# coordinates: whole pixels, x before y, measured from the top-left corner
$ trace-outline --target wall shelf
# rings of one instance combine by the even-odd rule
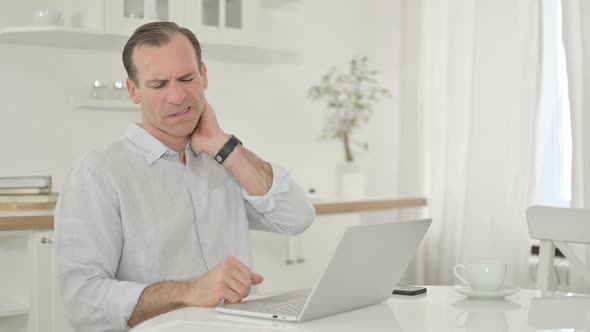
[[[278,9],[287,7],[292,6],[300,2],[302,0],[261,0],[261,8],[274,9]]]
[[[7,44],[37,46],[60,48],[71,48],[93,50],[114,51],[121,52],[129,36],[116,34],[111,34],[98,31],[60,26],[24,26],[20,27],[10,27],[0,28],[0,44]],[[238,61],[252,63],[297,63],[299,59],[298,54],[292,51],[260,47],[240,46],[202,42],[203,58],[215,60]]]
[[[74,103],[74,106],[81,109],[98,110],[111,110],[134,111],[139,111],[140,109],[139,105],[135,104],[129,100],[119,100],[97,99],[84,99]]]
[[[8,317],[21,315],[25,315],[29,313],[29,307],[26,305],[5,297],[0,297],[0,317]]]
[[[107,34],[97,31],[59,26],[24,26],[20,27],[8,27],[0,29],[0,43],[61,48],[74,48],[100,50],[113,50],[121,51],[128,37],[119,35]]]

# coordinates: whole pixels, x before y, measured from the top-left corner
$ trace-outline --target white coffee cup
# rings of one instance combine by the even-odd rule
[[[489,261],[485,262],[473,263],[462,265],[464,264],[459,264],[454,267],[454,273],[456,277],[464,283],[471,287],[472,290],[478,292],[496,292],[500,290],[504,284],[507,271],[507,264],[493,261]],[[463,270],[461,274],[459,270]]]

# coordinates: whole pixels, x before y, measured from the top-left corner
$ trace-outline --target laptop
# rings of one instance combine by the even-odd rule
[[[376,304],[388,299],[417,249],[431,223],[431,218],[413,221],[399,222],[351,227],[345,231],[329,262],[312,290],[301,290],[234,304],[221,304],[216,307],[216,311],[227,314],[287,321],[301,322]]]

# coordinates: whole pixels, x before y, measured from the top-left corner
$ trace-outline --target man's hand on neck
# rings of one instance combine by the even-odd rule
[[[230,136],[221,129],[219,125],[215,114],[208,102],[205,102],[205,105],[194,132],[190,135],[190,146],[193,151],[199,153],[205,153],[213,158],[225,143],[229,140]]]
[[[263,196],[268,192],[272,185],[272,168],[270,164],[260,158],[239,144],[223,163],[223,166],[235,177],[242,186],[250,195],[259,196]],[[223,131],[220,127],[214,112],[210,105],[206,101],[205,106],[195,130],[192,134],[190,140],[191,149],[195,152],[205,153],[214,159],[217,154],[231,136]]]

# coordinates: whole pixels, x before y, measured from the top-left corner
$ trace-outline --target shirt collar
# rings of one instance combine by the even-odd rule
[[[169,151],[169,148],[161,142],[156,138],[150,134],[142,127],[136,123],[129,123],[127,130],[126,136],[132,143],[143,151],[147,163],[150,165]],[[171,149],[170,152],[174,152]]]

